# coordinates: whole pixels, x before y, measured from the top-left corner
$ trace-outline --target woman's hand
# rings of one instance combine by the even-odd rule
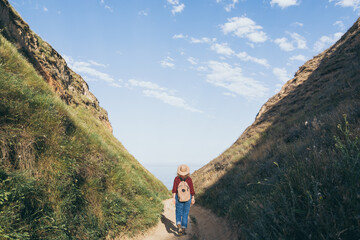
[[[193,206],[195,203],[195,198],[192,198],[191,203]]]

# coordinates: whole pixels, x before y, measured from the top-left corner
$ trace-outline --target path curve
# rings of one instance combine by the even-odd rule
[[[186,240],[233,240],[238,239],[237,237],[226,223],[224,219],[218,217],[209,210],[206,209],[195,204],[196,205],[191,206],[189,217],[189,222],[187,231],[187,235],[183,236],[178,236],[176,232],[175,217],[175,207],[171,199],[163,200],[164,206],[164,210],[161,216],[161,219],[157,225],[139,236],[127,240],[173,240],[177,239]]]

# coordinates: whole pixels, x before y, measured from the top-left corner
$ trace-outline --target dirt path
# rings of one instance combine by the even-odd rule
[[[178,236],[176,231],[175,218],[175,207],[172,203],[172,199],[168,199],[164,201],[164,211],[162,215],[161,220],[155,227],[149,230],[144,234],[130,240],[171,240],[175,239],[188,240],[228,240],[237,239],[236,235],[232,234],[231,230],[226,224],[224,220],[217,217],[210,211],[199,206],[195,204],[191,207],[189,217],[189,222],[187,231],[187,235],[183,236]]]

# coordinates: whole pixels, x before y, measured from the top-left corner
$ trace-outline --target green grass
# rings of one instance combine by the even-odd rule
[[[269,128],[253,149],[244,157],[219,181],[198,198],[199,202],[211,208],[220,215],[228,217],[236,226],[241,236],[247,239],[360,239],[360,199],[359,195],[360,183],[360,131],[359,127],[360,105],[354,102],[340,109],[348,109],[348,116],[342,117],[338,109],[313,120],[307,125],[300,121],[290,127],[279,124]]]
[[[65,105],[50,89],[50,88],[34,69],[17,51],[14,47],[1,36],[0,41],[0,190],[0,239],[103,239],[107,236],[131,235],[144,230],[157,222],[162,211],[161,200],[169,196],[168,191],[164,185],[138,163],[104,125],[94,117],[89,117],[92,113],[84,108]]]
[[[357,74],[358,58],[353,54],[358,48],[358,21],[353,28],[354,32],[346,34],[341,43],[320,58],[315,58],[301,67],[294,79],[287,83],[287,90],[269,100],[265,110],[239,139],[236,143],[201,171],[194,173],[194,182],[201,187],[203,179],[217,182],[198,193],[197,202],[210,208],[216,213],[231,220],[241,239],[360,239],[360,141],[360,82]],[[227,166],[223,172],[214,162]],[[218,170],[222,178],[215,178]]]

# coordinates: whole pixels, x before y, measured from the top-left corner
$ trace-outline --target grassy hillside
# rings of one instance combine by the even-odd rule
[[[229,149],[207,165],[193,174],[195,186],[200,192],[198,202],[213,209],[218,214],[229,218],[236,226],[243,239],[360,239],[360,86],[360,60],[359,56],[360,42],[360,18],[349,31],[334,46],[307,62],[283,88],[280,92],[268,101],[260,111],[255,121]]]
[[[124,148],[105,126],[85,108],[68,106],[52,92],[49,86],[27,61],[18,53],[17,49],[0,35],[0,235],[0,239],[102,239],[108,236],[122,235],[136,233],[156,223],[162,210],[161,200],[169,195],[165,186],[138,163]]]
[[[360,104],[352,106],[343,106],[347,110],[342,110],[336,113],[325,114],[320,118],[314,118],[309,126],[300,121],[292,125],[281,124],[270,127],[248,153],[244,156],[220,179],[213,185],[204,191],[202,195],[198,198],[198,202],[213,209],[218,214],[227,217],[236,225],[241,236],[248,239],[360,239],[359,217],[360,209],[360,143],[359,139],[360,133]],[[346,118],[340,117],[342,112],[348,112]]]
[[[69,67],[61,55],[48,43],[42,40],[37,34],[32,31],[30,27],[14,9],[7,0],[0,0],[0,31],[3,36],[15,46],[18,50],[32,65],[48,84],[53,92],[63,100],[68,105],[81,107],[90,110],[87,114],[90,114],[98,119],[110,130],[112,129],[106,110],[101,107],[97,99],[89,90],[87,84],[81,76],[74,72]]]

